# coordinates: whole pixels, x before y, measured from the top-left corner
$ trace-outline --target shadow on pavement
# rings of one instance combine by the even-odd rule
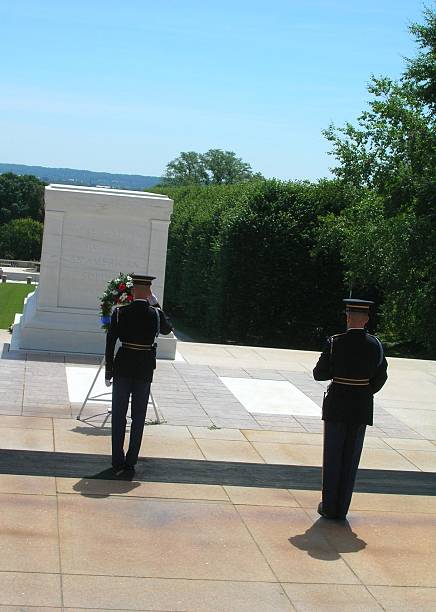
[[[97,498],[104,498],[116,494],[124,494],[129,492],[140,486],[140,482],[133,481],[134,474],[125,472],[115,475],[112,469],[109,468],[98,473],[83,478],[73,486],[73,490],[86,497]]]
[[[224,461],[162,458],[141,458],[136,466],[135,479],[140,482],[152,482],[231,485],[236,486],[309,490],[321,490],[321,468],[314,466],[266,464]],[[82,478],[87,474],[96,474],[93,479],[101,479],[111,462],[110,456],[98,454],[24,450],[0,450],[0,473],[7,474]],[[359,492],[416,495],[436,495],[436,473],[413,471],[370,469],[360,469],[358,473],[355,490]]]
[[[358,552],[366,547],[367,543],[358,537],[352,530],[348,521],[332,522],[320,517],[304,534],[297,535],[289,538],[289,542],[294,546],[308,553],[308,555],[314,558],[326,561],[333,561],[340,559],[340,553]]]
[[[110,427],[101,427],[103,426],[97,427],[81,426],[77,426],[70,430],[75,433],[79,433],[83,435],[90,436],[102,436],[104,437],[111,436],[111,431]]]

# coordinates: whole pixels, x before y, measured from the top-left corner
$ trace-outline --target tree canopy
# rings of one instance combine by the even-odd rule
[[[43,224],[32,219],[27,218],[23,219],[16,219],[0,226],[0,257],[7,259],[15,259],[32,261],[36,261],[40,259],[43,231]]]
[[[245,182],[262,176],[259,174],[254,174],[249,163],[245,162],[232,151],[225,151],[218,149],[211,149],[204,153],[198,153],[194,151],[181,152],[179,156],[167,164],[166,171],[163,183],[176,186],[191,185],[230,184]]]
[[[7,259],[40,260],[42,240],[44,208],[44,192],[45,184],[36,177],[29,175],[18,175],[11,173],[0,174],[0,257]]]
[[[44,188],[45,184],[34,176],[26,175],[21,176],[11,173],[0,174],[0,223],[6,223],[12,220],[27,217],[35,220],[42,221],[44,212]]]

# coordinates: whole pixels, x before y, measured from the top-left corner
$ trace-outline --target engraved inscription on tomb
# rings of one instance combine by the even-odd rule
[[[134,227],[120,217],[117,221],[117,227],[109,227],[104,219],[92,219],[92,226],[87,226],[72,219],[65,219],[62,241],[61,270],[59,288],[59,307],[76,307],[94,309],[98,308],[99,298],[109,280],[121,272],[132,272],[146,269],[148,261],[148,255],[150,240],[150,227],[149,223],[138,224]]]

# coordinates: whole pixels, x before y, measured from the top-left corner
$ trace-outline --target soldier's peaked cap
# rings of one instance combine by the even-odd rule
[[[345,306],[346,312],[357,312],[364,313],[368,314],[370,307],[375,303],[372,301],[357,299],[348,298],[343,300]]]
[[[152,281],[157,277],[148,275],[132,274],[131,277],[134,285],[141,285],[148,286],[152,284]]]

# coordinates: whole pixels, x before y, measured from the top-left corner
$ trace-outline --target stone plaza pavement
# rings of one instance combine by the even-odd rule
[[[305,351],[180,343],[178,361],[158,363],[153,390],[163,424],[146,426],[138,470],[132,480],[110,476],[110,432],[105,405],[90,402],[80,422],[75,419],[81,403],[76,388],[95,373],[97,360],[87,357],[9,352],[7,334],[1,331],[0,388],[0,610],[115,610],[267,612],[306,611],[436,610],[436,361],[389,359],[389,382],[376,398],[375,426],[368,431],[348,523],[333,523],[316,515],[321,479],[322,427],[318,413],[325,385],[314,381],[310,374],[318,354]]]

